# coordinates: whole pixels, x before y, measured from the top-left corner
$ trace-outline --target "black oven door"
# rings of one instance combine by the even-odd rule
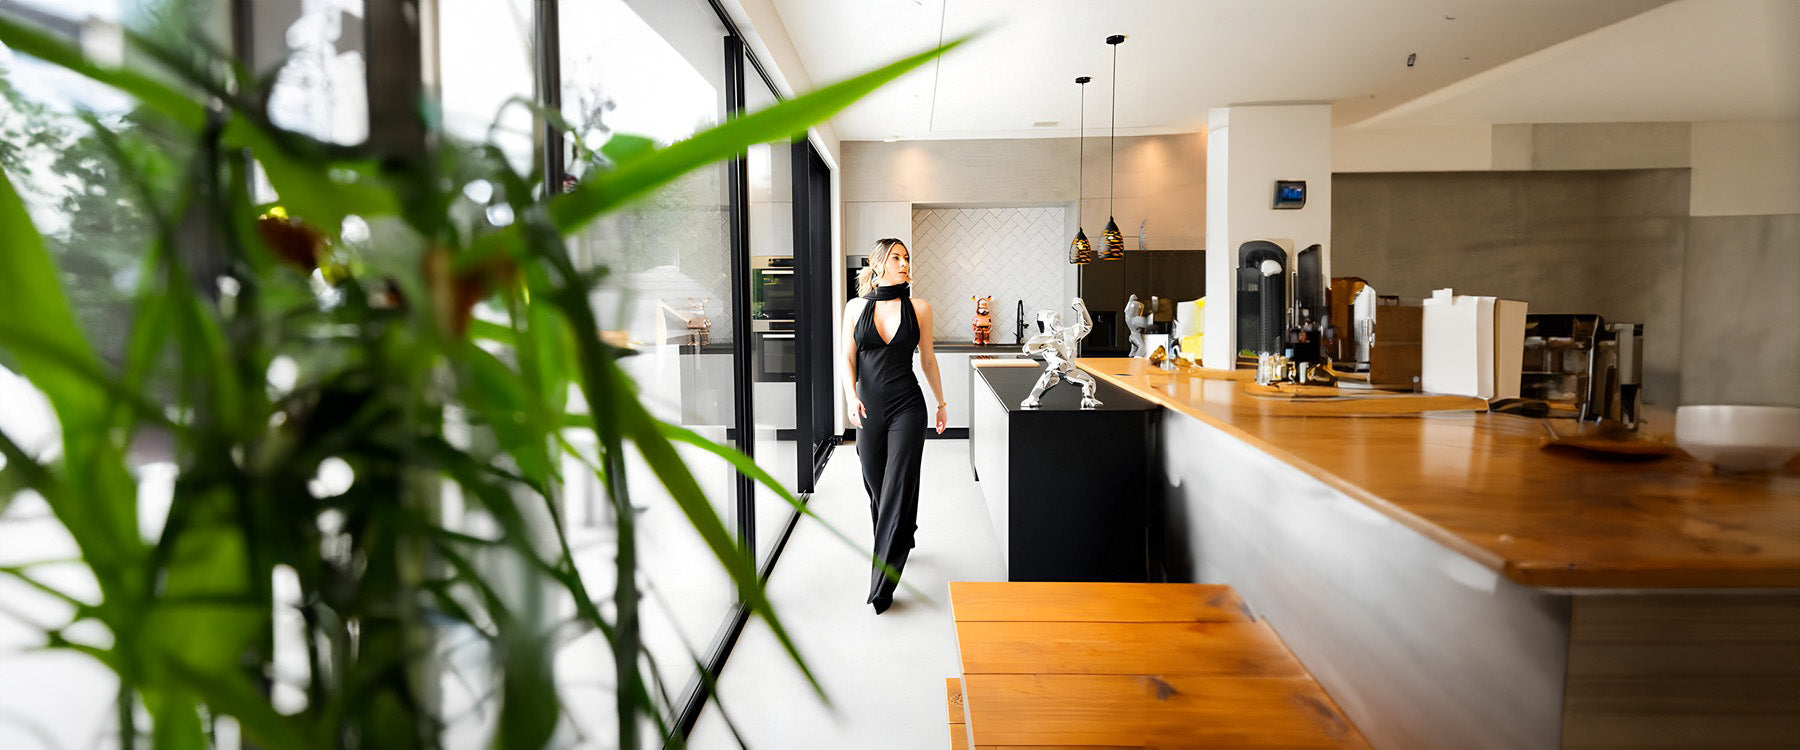
[[[797,343],[796,334],[791,332],[761,332],[754,334],[756,343],[755,349],[754,366],[756,378],[759,382],[795,382],[797,373]]]
[[[756,276],[756,299],[761,305],[759,315],[761,319],[778,320],[794,320],[797,316],[799,298],[798,279],[792,269],[759,269],[754,272]]]

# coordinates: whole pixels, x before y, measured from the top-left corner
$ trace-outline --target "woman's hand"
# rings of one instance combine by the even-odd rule
[[[941,403],[937,405],[934,421],[936,433],[941,434],[945,431],[947,424],[947,404]]]
[[[860,428],[864,419],[866,418],[866,409],[858,397],[854,396],[850,396],[847,403],[848,418],[851,426]]]

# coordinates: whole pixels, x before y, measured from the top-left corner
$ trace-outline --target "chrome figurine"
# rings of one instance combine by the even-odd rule
[[[1131,294],[1124,308],[1124,320],[1128,331],[1129,357],[1143,357],[1148,355],[1144,338],[1145,331],[1153,322],[1156,298],[1152,297],[1151,307],[1147,310],[1136,294]]]
[[[1082,409],[1092,409],[1103,405],[1094,395],[1097,385],[1092,377],[1075,366],[1074,361],[1077,345],[1092,329],[1092,320],[1081,298],[1075,297],[1070,307],[1078,314],[1079,324],[1064,327],[1060,316],[1055,310],[1045,309],[1039,311],[1037,318],[1044,331],[1033,336],[1023,346],[1024,353],[1033,357],[1042,356],[1048,364],[1028,397],[1021,402],[1021,408],[1038,408],[1043,393],[1064,379],[1081,386],[1083,394],[1080,404]]]

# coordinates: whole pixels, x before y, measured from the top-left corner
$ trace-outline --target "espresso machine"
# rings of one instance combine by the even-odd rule
[[[1323,266],[1322,245],[1314,244],[1294,255],[1294,274],[1289,281],[1286,250],[1274,241],[1258,240],[1244,243],[1239,249],[1239,261],[1236,269],[1237,325],[1240,358],[1254,358],[1258,371],[1258,383],[1305,382],[1329,359],[1323,343],[1330,323],[1329,301]]]
[[[1239,356],[1253,358],[1282,352],[1282,337],[1286,327],[1284,312],[1287,304],[1287,254],[1279,244],[1264,240],[1254,240],[1240,245],[1236,270],[1237,334]]]
[[[1527,314],[1520,397],[1548,402],[1552,414],[1592,421],[1612,420],[1629,429],[1637,425],[1641,394],[1643,334],[1641,323],[1608,323],[1598,314]]]

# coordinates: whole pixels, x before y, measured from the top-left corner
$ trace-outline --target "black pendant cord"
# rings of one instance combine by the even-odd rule
[[[1087,77],[1077,78],[1077,83],[1081,85],[1081,108],[1079,116],[1078,151],[1078,190],[1077,217],[1078,229],[1081,224],[1081,216],[1085,185],[1084,178],[1085,114],[1085,86],[1087,81]]]
[[[1111,116],[1109,142],[1109,218],[1115,214],[1114,207],[1116,196],[1116,189],[1115,185],[1116,171],[1115,163],[1116,157],[1116,101],[1117,79],[1116,67],[1118,44],[1123,41],[1123,37],[1118,37],[1119,41],[1108,40],[1114,50],[1114,57],[1112,69]]]

